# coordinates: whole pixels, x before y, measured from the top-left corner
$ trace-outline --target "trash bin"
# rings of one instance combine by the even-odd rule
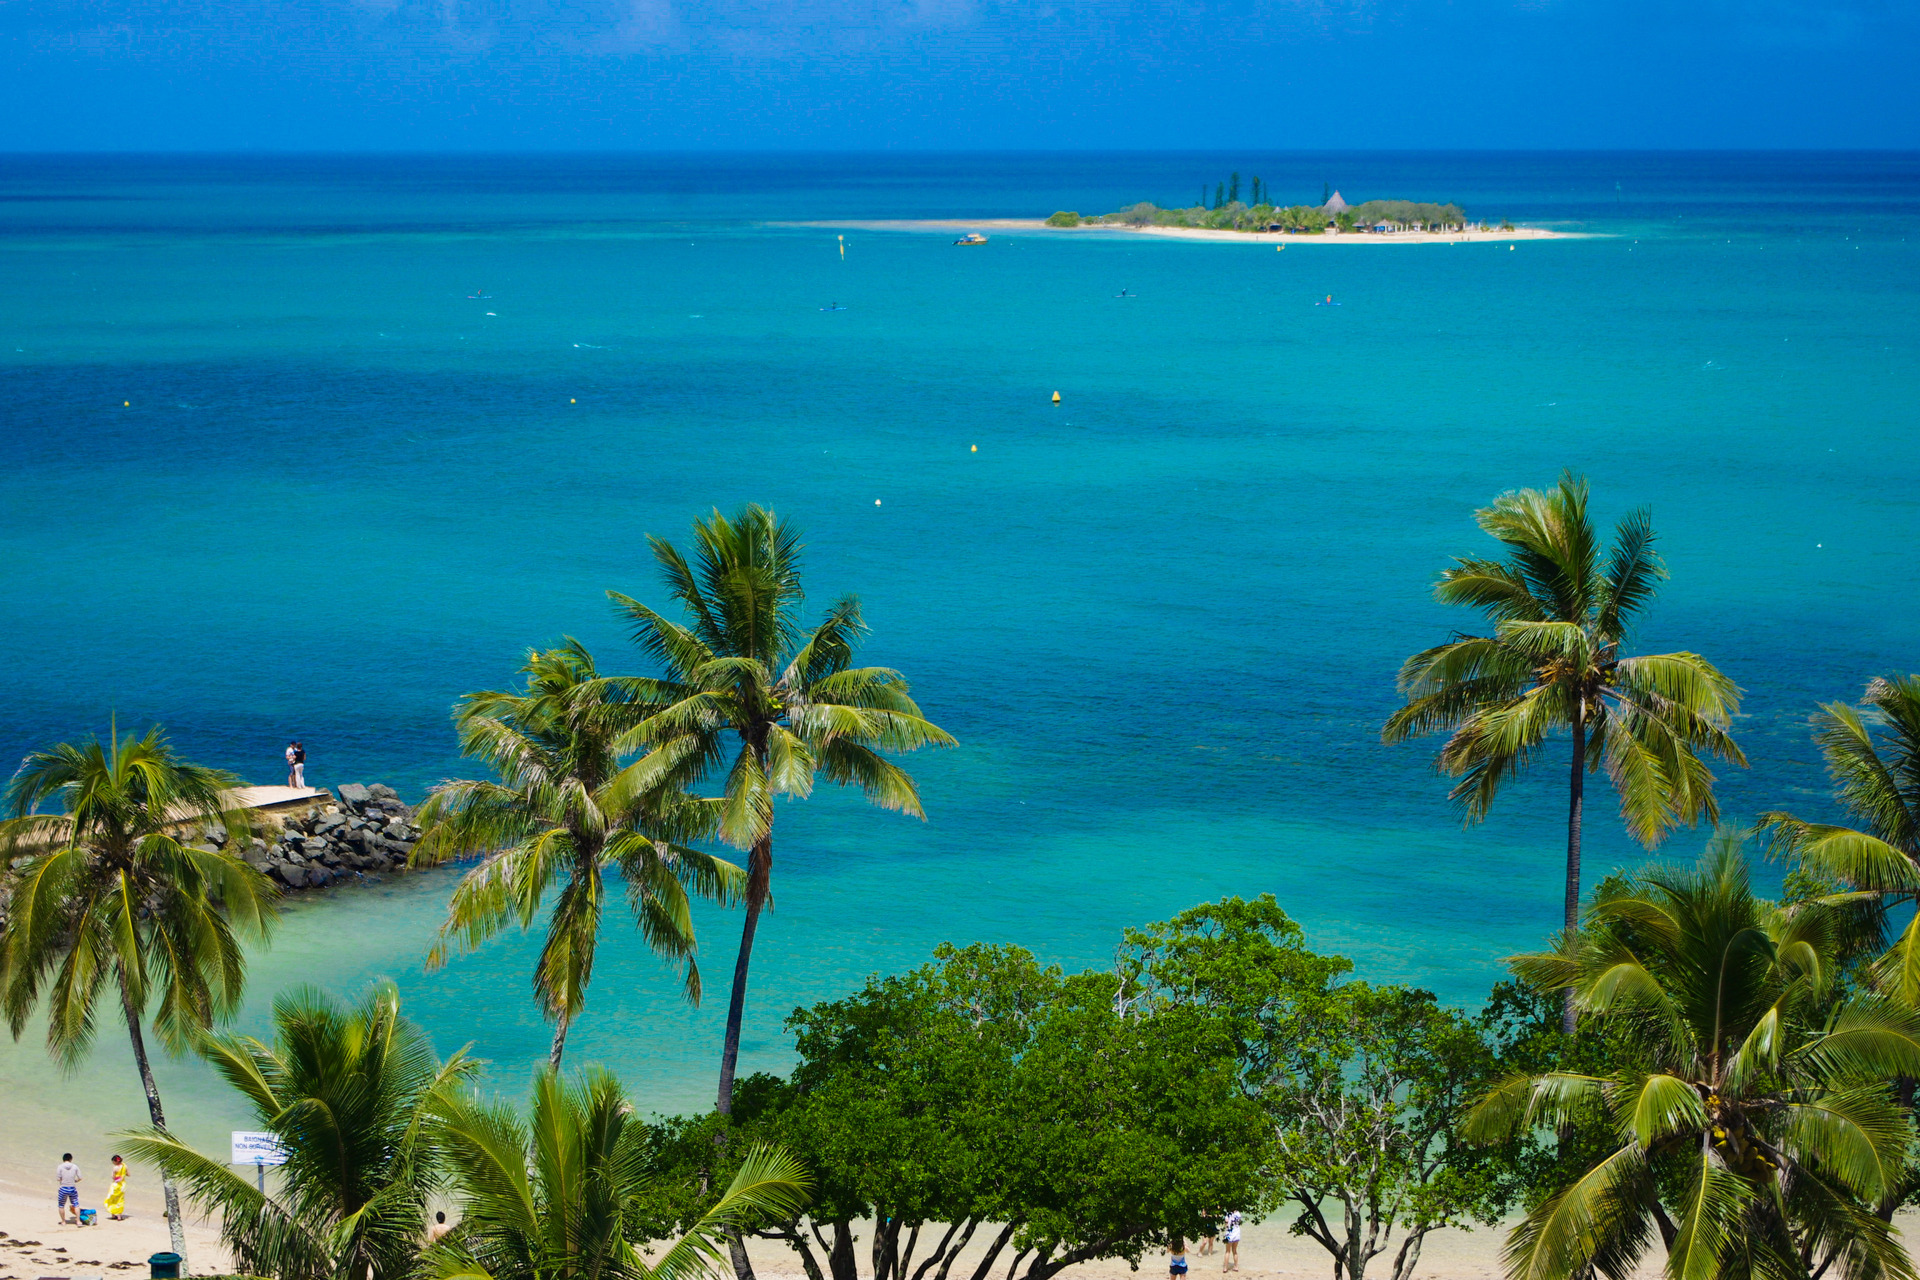
[[[181,1256],[172,1252],[161,1252],[150,1255],[149,1262],[151,1280],[179,1280]]]

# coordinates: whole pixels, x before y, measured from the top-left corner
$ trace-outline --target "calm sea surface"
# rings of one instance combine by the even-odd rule
[[[1423,748],[1379,745],[1399,659],[1471,622],[1428,597],[1447,556],[1488,550],[1469,514],[1497,492],[1584,470],[1605,520],[1650,503],[1673,576],[1636,644],[1704,652],[1749,691],[1739,731],[1754,766],[1721,782],[1729,815],[1826,802],[1805,716],[1882,672],[1919,670],[1920,156],[1881,154],[216,159],[0,158],[0,759],[119,723],[164,722],[190,756],[272,783],[288,736],[305,739],[319,783],[388,780],[410,795],[461,771],[446,714],[460,692],[509,683],[525,647],[580,636],[612,671],[642,667],[604,600],[610,587],[662,602],[643,539],[752,499],[804,525],[815,600],[857,591],[873,628],[867,659],[900,668],[961,749],[913,758],[931,820],[923,825],[828,793],[779,809],[775,910],[759,936],[744,1067],[782,1070],[789,1010],[922,960],[940,940],[1015,942],[1074,967],[1105,962],[1122,929],[1226,893],[1274,892],[1320,946],[1468,1005],[1558,917],[1560,752],[1481,827],[1462,831]],[[514,1091],[548,1039],[526,995],[534,942],[513,937],[428,976],[421,961],[452,880],[440,874],[300,900],[253,971],[253,1029],[273,992],[304,980],[343,994],[389,974],[444,1051],[469,1041]],[[1507,246],[1271,247],[1007,232],[963,253],[943,234],[848,231],[767,224],[805,219],[1015,216],[1187,201],[1234,168],[1290,199],[1431,198],[1593,237]],[[710,1001],[693,1013],[625,928],[610,931],[570,1057],[611,1064],[652,1109],[708,1106],[737,918],[701,918]],[[0,1087],[19,1122],[3,1159],[41,1158],[39,1143],[140,1118],[122,1039],[106,1019],[95,1060],[63,1083],[29,1037],[0,1051]],[[244,1116],[203,1071],[175,1063],[162,1078],[182,1129],[212,1144]],[[1640,860],[1604,802],[1589,825],[1591,875]],[[1682,831],[1661,854],[1691,857],[1703,836]]]

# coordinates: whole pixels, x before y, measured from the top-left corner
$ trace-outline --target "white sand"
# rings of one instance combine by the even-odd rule
[[[999,219],[995,220],[885,220],[790,222],[770,224],[779,226],[835,228],[951,234],[1002,231],[1036,232],[1050,235],[1141,236],[1262,246],[1345,245],[1396,245],[1486,243],[1582,238],[1580,234],[1522,226],[1510,231],[1468,231],[1456,233],[1403,232],[1300,235],[1177,227],[1133,227],[1111,224],[1085,225],[1071,228],[1049,227],[1041,219]]]

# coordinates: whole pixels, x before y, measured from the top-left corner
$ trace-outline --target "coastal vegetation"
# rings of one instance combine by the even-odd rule
[[[1892,1215],[1920,1196],[1920,930],[1906,914],[1920,898],[1920,676],[1872,680],[1860,706],[1823,705],[1812,721],[1846,824],[1766,812],[1753,831],[1717,828],[1698,863],[1611,874],[1582,894],[1584,778],[1605,768],[1626,830],[1651,848],[1679,826],[1720,820],[1707,759],[1744,762],[1730,729],[1741,691],[1695,652],[1630,656],[1628,642],[1665,576],[1647,512],[1630,512],[1606,543],[1589,515],[1587,484],[1567,473],[1553,489],[1505,493],[1475,515],[1501,555],[1460,557],[1439,576],[1438,599],[1480,610],[1491,625],[1408,658],[1385,740],[1445,732],[1438,763],[1471,821],[1553,740],[1568,743],[1567,888],[1562,921],[1475,1010],[1447,1007],[1419,986],[1371,981],[1344,956],[1318,951],[1274,896],[1227,896],[1122,934],[1109,965],[1071,973],[1016,945],[941,945],[924,965],[792,1012],[793,1069],[734,1080],[755,921],[771,895],[774,797],[807,795],[820,775],[899,812],[922,813],[917,787],[891,755],[948,743],[892,669],[852,665],[865,625],[850,596],[805,617],[798,532],[759,506],[696,522],[691,556],[656,538],[651,549],[681,620],[610,592],[656,675],[604,674],[578,641],[529,652],[514,688],[465,694],[453,715],[462,750],[493,776],[441,784],[418,813],[357,787],[329,827],[281,839],[321,853],[355,814],[362,852],[412,844],[416,866],[478,858],[454,887],[434,959],[513,926],[546,929],[532,994],[556,1032],[524,1107],[487,1095],[466,1049],[441,1060],[383,981],[350,1005],[304,988],[277,995],[270,1042],[222,1032],[245,982],[243,942],[269,933],[277,901],[231,775],[180,760],[159,730],[35,752],[7,788],[0,993],[15,1038],[44,1014],[48,1051],[66,1064],[88,1051],[101,998],[117,997],[149,1103],[150,1126],[123,1139],[163,1176],[178,1253],[180,1198],[217,1218],[238,1268],[278,1280],[674,1280],[750,1271],[744,1238],[784,1245],[810,1280],[1050,1280],[1082,1262],[1127,1262],[1210,1233],[1226,1211],[1279,1219],[1325,1251],[1334,1280],[1412,1280],[1434,1231],[1518,1220],[1504,1249],[1510,1280],[1622,1280],[1658,1247],[1672,1280],[1899,1280],[1916,1274]],[[583,1013],[608,893],[625,891],[640,941],[699,985],[690,908],[698,896],[744,909],[715,1107],[700,1115],[644,1119],[605,1069],[560,1072],[567,1030]],[[201,1057],[288,1154],[270,1189],[169,1132],[145,1047],[149,1024],[169,1051]],[[1786,875],[1775,899],[1755,889],[1760,842]],[[746,849],[744,870],[699,846]],[[439,1203],[455,1219],[443,1235],[426,1224]]]
[[[246,968],[242,937],[263,937],[274,917],[275,890],[265,877],[228,850],[251,828],[251,815],[233,799],[234,775],[183,761],[159,730],[121,736],[115,726],[106,740],[59,745],[29,754],[5,790],[0,855],[12,873],[0,943],[0,992],[11,1032],[18,1039],[43,1000],[46,1007],[46,1043],[54,1059],[70,1067],[91,1049],[103,995],[109,993],[125,1026],[152,1124],[164,1132],[165,1112],[144,1036],[148,1017],[166,1049],[177,1053],[239,1007]],[[164,1198],[174,1252],[185,1255],[185,1238],[174,1174],[165,1169]],[[225,845],[189,843],[184,831],[195,829],[210,837],[216,826]]]
[[[720,839],[749,853],[742,928],[721,1055],[717,1107],[723,1113],[730,1109],[753,942],[760,913],[770,897],[775,798],[807,796],[820,773],[836,784],[857,786],[880,807],[925,817],[913,778],[883,754],[953,744],[954,739],[923,716],[897,670],[851,666],[854,650],[866,630],[856,597],[842,596],[809,628],[803,624],[802,545],[797,527],[756,504],[729,518],[717,512],[695,523],[692,562],[664,538],[648,538],[668,594],[684,612],[683,624],[618,591],[608,594],[633,628],[634,641],[662,672],[659,677],[618,679],[612,683],[651,712],[616,743],[622,750],[646,752],[633,767],[631,785],[645,791],[679,792],[724,769],[723,793],[714,802]]]
[[[559,1067],[568,1030],[583,1009],[597,949],[610,869],[619,872],[637,929],[652,951],[683,966],[686,998],[697,1004],[701,990],[688,892],[725,903],[738,893],[743,875],[735,865],[688,846],[719,829],[719,802],[694,798],[675,787],[647,786],[644,761],[624,764],[620,745],[654,709],[619,682],[602,679],[585,647],[570,638],[561,648],[527,655],[524,690],[472,692],[463,698],[454,716],[463,752],[492,766],[497,779],[447,782],[434,789],[416,816],[424,833],[412,852],[415,865],[433,866],[452,858],[484,857],[455,887],[430,965],[443,964],[449,940],[472,950],[512,921],[525,931],[546,912],[547,932],[533,975],[534,998],[555,1027],[548,1060]]]
[[[1691,651],[1633,657],[1621,653],[1627,634],[1665,576],[1648,511],[1636,510],[1620,521],[1606,558],[1588,512],[1588,485],[1568,472],[1552,491],[1524,490],[1502,495],[1475,515],[1479,526],[1506,547],[1506,559],[1461,558],[1441,575],[1434,594],[1441,603],[1478,608],[1493,624],[1492,635],[1463,635],[1408,658],[1397,679],[1407,704],[1387,719],[1382,738],[1391,743],[1434,732],[1449,733],[1435,766],[1459,781],[1449,794],[1474,822],[1486,816],[1503,784],[1530,764],[1550,735],[1564,728],[1571,739],[1563,927],[1572,932],[1579,924],[1584,779],[1604,766],[1618,796],[1622,820],[1630,834],[1650,848],[1677,824],[1719,820],[1704,752],[1743,766],[1746,759],[1728,731],[1740,692],[1716,667]],[[1573,1032],[1575,1015],[1570,993],[1564,1027]]]
[[[1165,208],[1143,201],[1107,214],[1084,216],[1076,212],[1056,212],[1045,221],[1053,228],[1104,225],[1175,227],[1248,232],[1279,232],[1293,234],[1323,234],[1330,230],[1345,232],[1381,228],[1392,231],[1461,231],[1469,226],[1465,212],[1457,205],[1388,200],[1369,201],[1357,206],[1280,206],[1260,201],[1247,205],[1236,199],[1184,208]]]
[[[1776,851],[1814,877],[1841,891],[1831,901],[1851,904],[1875,939],[1884,939],[1893,912],[1920,901],[1920,676],[1874,679],[1865,689],[1862,708],[1836,703],[1823,705],[1814,717],[1814,738],[1824,755],[1841,806],[1860,826],[1807,822],[1781,810],[1761,815],[1760,828],[1774,838]],[[1920,1005],[1920,917],[1909,917],[1891,947],[1877,959],[1867,976],[1876,988],[1910,1005]]]
[[[272,1134],[286,1152],[277,1193],[264,1192],[246,1174],[177,1140],[161,1124],[125,1139],[131,1151],[182,1183],[200,1211],[219,1215],[223,1240],[243,1272],[281,1280],[400,1280],[416,1266],[429,1196],[443,1183],[444,1169],[434,1150],[436,1112],[474,1079],[478,1064],[461,1052],[439,1062],[422,1032],[400,1014],[397,991],[383,982],[346,1009],[319,991],[297,987],[274,1000],[274,1043],[234,1035],[202,1038],[198,1052],[243,1099],[260,1130]]]
[[[1602,886],[1581,929],[1548,952],[1514,957],[1512,967],[1537,990],[1569,992],[1579,1013],[1615,1036],[1609,1071],[1524,1074],[1498,1084],[1467,1113],[1461,1127],[1467,1136],[1495,1143],[1518,1131],[1602,1129],[1614,1136],[1576,1178],[1540,1198],[1508,1239],[1506,1267],[1515,1280],[1562,1280],[1599,1271],[1613,1277],[1631,1272],[1656,1236],[1665,1248],[1669,1276],[1910,1276],[1911,1267],[1887,1220],[1909,1188],[1914,1141],[1912,1119],[1890,1082],[1920,1077],[1920,1015],[1912,1007],[1848,987],[1845,909],[1816,902],[1771,903],[1754,896],[1737,837],[1722,836],[1693,871],[1655,870]]]
[[[449,1192],[461,1207],[460,1221],[422,1254],[415,1274],[433,1280],[664,1280],[715,1273],[725,1259],[722,1246],[736,1232],[765,1220],[791,1219],[806,1204],[811,1182],[804,1168],[785,1151],[759,1146],[746,1151],[725,1190],[652,1262],[643,1258],[650,1207],[659,1200],[658,1178],[648,1166],[649,1128],[635,1116],[616,1079],[603,1070],[591,1069],[570,1085],[551,1067],[537,1071],[525,1120],[510,1105],[485,1103],[470,1094],[441,1102],[436,1137]]]

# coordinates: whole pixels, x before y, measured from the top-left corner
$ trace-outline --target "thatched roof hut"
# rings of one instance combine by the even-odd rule
[[[1335,191],[1322,207],[1323,211],[1330,215],[1335,215],[1349,210],[1350,206],[1344,200],[1339,192]]]

